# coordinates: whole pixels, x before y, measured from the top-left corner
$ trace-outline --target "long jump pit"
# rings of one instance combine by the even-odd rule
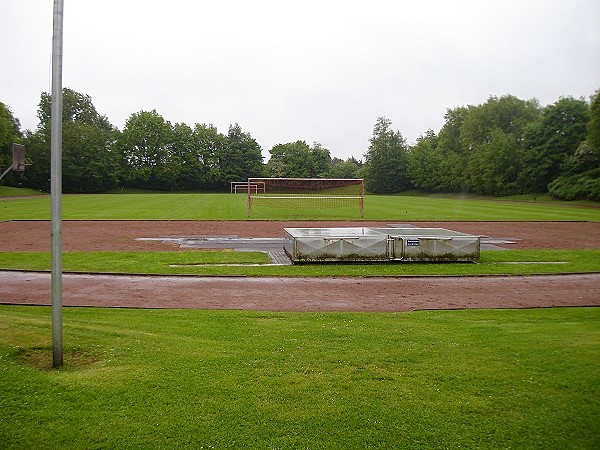
[[[125,276],[64,273],[63,278],[63,306],[158,308],[235,309],[276,311],[402,311],[429,309],[500,308],[524,308],[574,306],[600,306],[600,274],[541,276],[471,277],[316,278],[272,278],[177,276]],[[255,244],[261,241],[277,245],[276,240],[282,238],[284,228],[347,227],[365,227],[386,228],[399,225],[380,222],[359,222],[167,221],[64,221],[63,226],[63,251],[180,251],[182,239],[207,243],[209,237],[226,237],[233,242],[246,241]],[[409,225],[417,227],[437,227],[482,236],[482,249],[530,249],[543,248],[572,249],[600,248],[600,224],[586,222],[420,222]],[[0,270],[0,304],[51,305],[50,274]],[[0,251],[50,251],[50,223],[45,221],[11,221],[0,223]]]

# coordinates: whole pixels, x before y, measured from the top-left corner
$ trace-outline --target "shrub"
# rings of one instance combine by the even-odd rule
[[[584,199],[596,201],[600,201],[600,168],[596,168],[582,173],[568,176],[564,175],[557,178],[548,185],[549,192],[553,197],[564,200],[569,200]]]

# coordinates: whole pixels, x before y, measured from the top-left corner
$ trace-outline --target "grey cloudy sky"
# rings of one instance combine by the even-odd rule
[[[229,124],[237,122],[259,142],[266,157],[272,145],[299,140],[318,141],[335,156],[363,158],[377,117],[386,116],[410,143],[430,128],[437,132],[443,124],[446,108],[483,103],[489,96],[511,94],[523,99],[536,98],[544,105],[556,102],[560,96],[588,97],[600,88],[600,1],[596,0],[395,0],[306,0],[300,1],[272,0],[65,0],[63,86],[91,96],[96,109],[121,130],[131,113],[154,109],[171,123],[210,123],[226,134]],[[0,0],[0,101],[8,105],[26,130],[37,127],[36,111],[41,92],[51,91],[52,0]]]

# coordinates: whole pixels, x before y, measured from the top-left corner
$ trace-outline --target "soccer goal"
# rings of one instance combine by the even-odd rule
[[[273,208],[302,209],[311,209],[338,208],[356,205],[359,209],[362,218],[364,215],[364,179],[330,179],[308,178],[248,178],[248,216],[250,217],[254,208],[258,206],[265,206]],[[265,188],[258,192],[250,187],[257,185]]]
[[[241,193],[245,194],[249,192],[258,193],[265,191],[265,187],[263,183],[235,182],[230,182],[230,192],[236,194]]]

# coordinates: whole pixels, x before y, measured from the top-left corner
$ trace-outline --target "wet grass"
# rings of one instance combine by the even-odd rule
[[[205,251],[155,252],[63,252],[63,270],[69,272],[113,273],[128,274],[255,276],[420,276],[520,275],[600,272],[600,249],[586,250],[526,250],[482,251],[480,263],[427,263],[403,262],[362,264],[339,263],[303,264],[291,266],[272,266],[268,254],[257,252]],[[0,252],[0,269],[50,271],[50,252]]]
[[[551,201],[537,202],[468,197],[456,195],[450,196],[399,195],[366,195],[364,220],[411,221],[587,221],[600,222],[600,208],[587,204]],[[248,220],[247,199],[243,194],[209,194],[189,193],[183,194],[125,193],[121,194],[98,194],[64,195],[62,200],[64,220]],[[289,204],[282,208],[258,207],[252,212],[250,220],[361,220],[358,206],[339,208],[305,209]],[[17,199],[0,201],[0,220],[50,220],[50,197],[24,196]]]
[[[0,434],[3,448],[113,448],[312,448],[492,448],[599,448],[600,440],[596,419],[600,410],[600,308],[515,310],[424,311],[407,313],[281,313],[226,311],[64,308],[65,364],[62,369],[51,369],[50,308],[0,306]]]

